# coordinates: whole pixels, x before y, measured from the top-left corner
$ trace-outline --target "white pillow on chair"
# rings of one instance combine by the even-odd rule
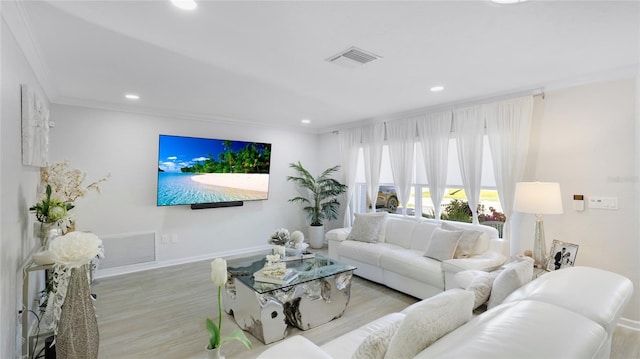
[[[488,303],[487,304],[487,309],[490,309],[502,303],[504,299],[508,296],[515,290],[532,280],[533,274],[533,260],[529,258],[515,264],[509,265],[495,278]]]
[[[461,289],[452,289],[426,299],[411,306],[406,312],[406,316],[391,339],[384,358],[391,359],[398,359],[413,358],[419,353],[437,340],[471,319],[474,296],[471,292]]]
[[[424,256],[441,261],[449,259],[452,259],[459,241],[464,231],[451,231],[435,228],[432,233],[431,238],[427,246]]]
[[[381,232],[384,230],[384,226],[388,213],[386,212],[379,212],[375,213],[360,214],[356,213],[354,222],[350,232],[346,240],[352,240],[371,243],[377,242]]]

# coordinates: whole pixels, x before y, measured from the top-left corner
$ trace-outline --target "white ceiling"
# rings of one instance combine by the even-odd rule
[[[257,1],[199,1],[196,11],[189,12],[173,7],[169,1],[19,1],[41,64],[40,76],[52,102],[112,107],[125,106],[131,109],[183,116],[192,116],[271,125],[302,127],[300,119],[307,118],[313,131],[324,131],[342,127],[348,123],[452,103],[533,89],[605,73],[638,68],[640,10],[639,1],[531,1],[516,5],[496,5],[485,0],[465,1],[333,1]],[[354,45],[384,58],[359,68],[351,69],[324,61],[329,57]],[[134,103],[124,98],[126,92],[137,92],[142,98]],[[445,86],[444,92],[432,93],[428,89],[436,84]]]

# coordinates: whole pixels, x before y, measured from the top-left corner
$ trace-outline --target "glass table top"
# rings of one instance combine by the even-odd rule
[[[228,260],[228,270],[229,274],[260,294],[293,286],[306,282],[331,276],[345,272],[355,270],[357,268],[317,254],[312,258],[300,259],[292,260],[285,262],[287,267],[292,269],[298,274],[297,278],[286,284],[276,284],[260,282],[256,282],[252,274],[263,268],[266,262],[266,254],[244,258]]]

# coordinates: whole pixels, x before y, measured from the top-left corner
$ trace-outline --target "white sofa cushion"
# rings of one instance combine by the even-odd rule
[[[425,283],[429,283],[435,286],[443,286],[443,278],[441,270],[441,262],[430,258],[424,257],[420,251],[409,249],[404,249],[398,248],[392,251],[386,251],[382,253],[380,260],[380,265],[387,271],[393,272],[406,277]]]
[[[394,244],[405,248],[409,248],[410,244],[410,240],[414,231],[414,230],[418,223],[415,219],[409,217],[407,218],[396,218],[390,217],[388,221],[385,224],[385,229],[384,242]]]
[[[383,359],[393,336],[401,323],[401,321],[396,321],[375,331],[368,335],[362,343],[356,350],[351,359]]]
[[[411,237],[409,246],[405,248],[409,248],[422,251],[422,252],[426,251],[427,246],[434,230],[440,226],[434,222],[422,221],[416,225]]]
[[[413,305],[403,312],[407,315],[398,328],[389,345],[385,358],[396,359],[412,358],[441,337],[457,328],[468,321],[472,316],[472,309],[474,298],[473,294],[467,291],[459,289],[453,289],[424,300]]]
[[[458,226],[446,222],[442,222],[442,229],[452,231],[457,231],[462,230],[463,232],[455,252],[453,258],[467,258],[473,255],[474,249],[479,238],[483,233],[479,231],[474,230],[464,229]]]
[[[347,239],[348,240],[352,240],[371,243],[377,242],[381,233],[383,233],[385,223],[388,213],[386,212],[376,212],[378,213],[355,214],[355,220]]]
[[[349,332],[345,335],[338,336],[338,337],[321,346],[321,349],[335,359],[350,359],[357,349],[366,339],[370,334],[379,330],[393,323],[400,322],[405,318],[405,313],[390,313]],[[280,358],[306,358],[306,352],[302,351],[292,351]]]
[[[533,260],[526,258],[519,262],[511,264],[505,265],[506,268],[495,278],[491,292],[491,295],[487,304],[487,308],[490,309],[502,303],[504,299],[521,286],[531,281],[533,274]]]
[[[304,353],[304,359],[334,359],[331,355],[326,352],[304,337],[299,335],[297,335],[286,339],[271,347],[266,350],[259,355],[259,359],[279,359],[291,357],[291,353]]]
[[[441,261],[449,259],[452,259],[459,241],[464,231],[449,231],[438,228],[433,230],[433,231],[425,252],[424,256]]]
[[[417,355],[414,359],[441,358],[473,358],[484,359],[507,358],[530,359],[553,358],[604,358],[603,350],[606,340],[606,333],[601,326],[583,316],[577,314],[563,308],[546,303],[525,300],[501,305],[474,318],[456,330],[446,335]]]
[[[454,279],[459,286],[475,294],[475,298],[473,310],[487,302],[491,293],[493,282],[499,273],[497,271],[491,272],[487,272],[475,270],[460,271],[454,275]]]
[[[340,243],[339,255],[356,260],[360,262],[377,266],[381,266],[381,256],[389,251],[400,249],[402,248],[393,244],[383,243],[377,243],[374,245],[367,243],[355,241],[344,241]]]
[[[523,300],[523,299],[539,301],[553,304],[585,316],[601,325],[611,336],[617,323],[633,292],[633,284],[629,279],[616,273],[590,267],[582,267],[581,266],[562,269],[545,274],[515,291],[504,300],[505,303]]]

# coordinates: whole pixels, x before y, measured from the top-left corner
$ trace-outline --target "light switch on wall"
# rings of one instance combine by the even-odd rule
[[[618,210],[618,204],[617,197],[589,197],[588,204],[589,208],[596,209],[601,209]]]

